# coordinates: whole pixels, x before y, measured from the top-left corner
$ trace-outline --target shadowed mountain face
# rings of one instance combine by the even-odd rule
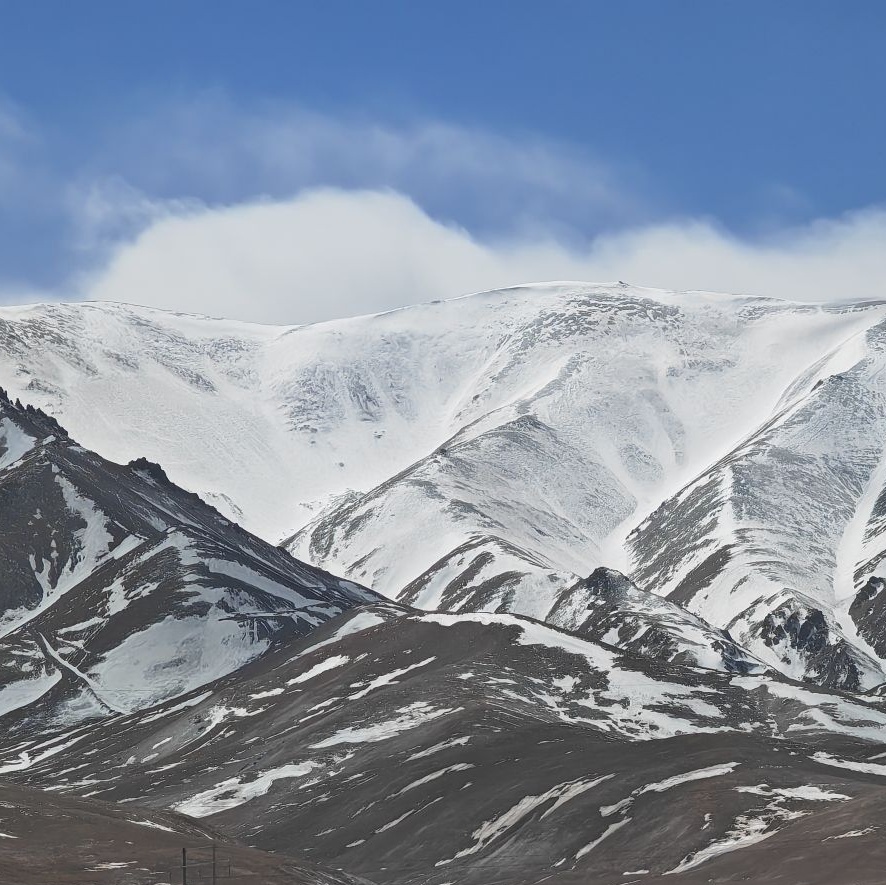
[[[303,635],[330,618],[377,597],[358,586],[297,562],[283,552],[249,535],[200,500],[170,483],[160,468],[143,460],[117,466],[76,445],[52,419],[34,410],[20,408],[0,394],[0,560],[2,567],[0,622],[0,713],[26,706],[29,717],[64,723],[138,709],[180,694],[234,670],[290,637]]]

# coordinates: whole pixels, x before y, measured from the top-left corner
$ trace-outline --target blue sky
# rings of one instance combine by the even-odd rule
[[[134,277],[168,290],[166,305],[249,314],[228,296],[186,290],[225,286],[200,270],[216,250],[238,243],[237,286],[275,289],[259,319],[317,319],[325,315],[295,291],[326,286],[323,260],[334,265],[367,230],[391,229],[375,246],[395,262],[397,243],[427,227],[427,238],[413,244],[406,277],[354,254],[355,278],[336,278],[334,286],[396,289],[384,300],[337,294],[333,314],[422,299],[424,286],[468,247],[486,256],[428,291],[428,297],[519,280],[518,275],[565,277],[576,271],[636,271],[642,283],[769,291],[780,284],[795,298],[821,271],[790,274],[783,262],[828,249],[878,275],[876,255],[886,194],[886,117],[881,108],[886,79],[886,5],[878,2],[702,2],[651,0],[603,2],[270,2],[91,2],[6,4],[0,34],[0,287],[7,302],[42,295],[150,300]],[[756,276],[714,272],[728,246],[735,266],[761,256],[770,262]],[[674,236],[687,251],[682,276],[660,256],[674,253]],[[251,278],[248,266],[280,263],[279,279]],[[311,251],[321,257],[287,266],[282,253]],[[243,243],[273,241],[281,254],[250,251]],[[846,278],[842,264],[823,276],[830,286]],[[168,240],[191,243],[190,248],[168,253]]]

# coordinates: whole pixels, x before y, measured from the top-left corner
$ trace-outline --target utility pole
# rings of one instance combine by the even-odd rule
[[[187,874],[187,851],[186,847],[182,847],[182,885],[188,885]]]

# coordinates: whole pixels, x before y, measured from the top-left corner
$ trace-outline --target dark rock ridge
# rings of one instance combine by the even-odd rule
[[[284,551],[253,537],[196,496],[173,485],[158,466],[142,460],[121,467],[79,447],[51,417],[0,394],[0,625],[0,713],[26,706],[30,716],[47,721],[70,721],[138,709],[220,677],[289,638],[302,635],[349,608],[378,600],[370,591],[294,560]]]
[[[863,676],[877,672],[877,663],[859,648],[848,641],[834,620],[812,601],[800,594],[784,592],[760,601],[750,611],[742,613],[733,622],[743,634],[756,637],[772,655],[772,663],[784,672],[793,673],[803,681],[847,691],[863,690]]]
[[[663,661],[705,667],[739,673],[760,672],[766,667],[749,652],[738,645],[726,631],[717,629],[676,603],[640,589],[627,577],[616,570],[600,567],[587,578],[562,592],[546,620],[594,640],[604,642],[641,656]]]
[[[819,607],[798,611],[789,605],[785,605],[768,613],[760,626],[759,634],[766,645],[774,649],[784,646],[801,653],[807,662],[807,673],[804,680],[856,692],[861,686],[861,675],[849,645],[843,640],[834,641],[832,632],[823,612]]]
[[[856,594],[849,607],[849,613],[860,634],[881,657],[886,657],[886,594],[882,591],[886,590],[886,580],[880,577],[870,577]]]

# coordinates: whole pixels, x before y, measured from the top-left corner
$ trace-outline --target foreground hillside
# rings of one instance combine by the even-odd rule
[[[881,764],[886,709],[878,699],[852,699],[767,676],[740,676],[648,661],[515,616],[411,614],[382,606],[352,612],[210,686],[157,708],[0,747],[2,776],[61,792],[178,811],[261,849],[312,859],[384,883],[622,881],[624,874],[644,870],[673,882],[706,882],[742,869],[753,881],[828,882],[853,857],[854,883],[879,882],[883,857],[878,821],[886,803],[886,765]]]
[[[190,846],[191,877],[209,881],[212,845],[216,847],[217,869],[220,875],[247,879],[267,885],[360,885],[349,876],[311,864],[249,848],[193,820],[174,813],[158,813],[131,806],[125,810],[119,806],[5,784],[0,786],[0,806],[3,810],[3,849],[0,853],[0,882],[20,885],[158,885],[181,880],[181,846]]]

